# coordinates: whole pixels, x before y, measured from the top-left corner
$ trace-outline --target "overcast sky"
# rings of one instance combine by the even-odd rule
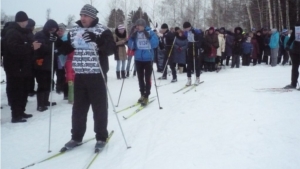
[[[77,21],[79,19],[79,15],[81,8],[85,5],[88,0],[1,0],[1,11],[5,12],[6,15],[15,15],[18,11],[22,11],[26,12],[29,18],[35,20],[37,26],[43,26],[46,21],[46,11],[49,7],[51,10],[50,18],[53,19],[59,23],[66,23],[67,17],[69,14],[75,15]],[[96,7],[99,12],[98,15],[100,22],[106,24],[106,19],[109,14],[111,9],[110,10],[109,3],[113,0],[96,0]],[[128,6],[131,8],[136,8],[136,10],[139,5],[139,0],[131,0],[131,2]],[[147,1],[149,2],[143,1],[144,5],[144,10],[148,11],[151,6],[149,0]]]

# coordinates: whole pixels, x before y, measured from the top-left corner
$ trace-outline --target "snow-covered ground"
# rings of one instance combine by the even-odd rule
[[[122,115],[129,115],[135,108],[118,114],[128,142],[132,149],[126,149],[111,103],[109,109],[108,129],[116,131],[108,145],[95,162],[91,168],[118,169],[300,169],[300,109],[299,105],[300,95],[299,91],[281,93],[277,92],[257,92],[256,88],[265,88],[282,87],[290,83],[291,66],[278,66],[274,68],[264,65],[259,65],[234,69],[228,68],[217,73],[205,73],[200,76],[205,82],[194,90],[185,94],[181,92],[176,94],[172,93],[186,84],[186,74],[179,74],[177,83],[166,85],[158,88],[162,109],[160,111],[157,100],[127,121],[122,119]],[[47,157],[59,151],[64,144],[70,140],[71,118],[71,112],[72,106],[63,100],[63,96],[54,93],[54,100],[59,104],[53,107],[51,142],[52,153],[48,153],[49,110],[42,113],[36,111],[36,97],[29,98],[26,112],[35,115],[27,123],[19,124],[10,124],[11,116],[6,97],[5,90],[6,84],[1,84],[1,103],[4,107],[1,111],[1,156],[3,169],[17,169]],[[77,148],[61,156],[46,162],[30,167],[34,169],[77,169],[84,168],[93,154],[95,140]],[[118,110],[136,102],[139,96],[137,77],[126,79]],[[108,85],[115,105],[118,98],[122,81],[115,79],[115,61],[110,57],[110,66]],[[94,137],[92,113],[90,109],[85,139]],[[162,81],[161,84],[169,83],[171,76],[169,76],[167,81]],[[152,87],[152,96],[156,94],[155,87]],[[156,78],[160,76],[160,73],[156,73]]]

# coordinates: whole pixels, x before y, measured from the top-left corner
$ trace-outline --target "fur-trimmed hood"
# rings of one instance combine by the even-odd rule
[[[126,38],[127,37],[127,33],[126,28],[123,34],[120,34],[118,30],[118,28],[116,28],[115,31],[116,36],[120,38]]]
[[[237,33],[237,30],[241,31],[240,32],[241,35],[243,33],[243,29],[241,27],[237,27],[234,29],[234,33]]]

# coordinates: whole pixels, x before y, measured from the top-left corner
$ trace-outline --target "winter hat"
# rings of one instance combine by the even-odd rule
[[[34,27],[35,27],[35,21],[29,18],[28,20],[28,24],[27,24],[26,28],[30,28],[30,29]]]
[[[61,23],[59,24],[58,25],[59,29],[65,30],[66,29],[66,25],[62,23]]]
[[[85,5],[84,5],[80,12],[80,15],[85,15],[89,16],[94,19],[98,18],[97,17],[97,14],[98,12],[96,8],[91,5],[87,4]]]
[[[287,29],[283,29],[282,32],[284,34],[288,33],[288,30]]]
[[[271,31],[273,33],[277,32],[277,29],[276,28],[272,28]]]
[[[161,29],[168,29],[168,25],[165,23],[161,25]]]
[[[121,25],[118,26],[118,30],[126,29],[125,28],[125,26],[121,24]]]
[[[144,19],[141,18],[139,19],[135,22],[136,27],[137,26],[141,26],[146,27],[146,21]]]
[[[211,30],[215,31],[215,28],[214,27],[210,27],[209,30]]]
[[[16,14],[15,18],[15,22],[23,22],[28,20],[28,17],[26,13],[22,11],[20,11]]]
[[[176,32],[181,29],[179,27],[175,27],[175,30]]]
[[[190,26],[192,25],[188,22],[184,22],[183,27],[184,29],[192,27]]]

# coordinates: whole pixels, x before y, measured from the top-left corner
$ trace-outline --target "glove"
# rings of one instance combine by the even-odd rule
[[[95,42],[96,38],[96,35],[94,33],[85,31],[82,35],[82,39],[83,38],[85,42],[89,43],[90,42]]]
[[[50,34],[49,40],[52,42],[56,42],[57,40],[57,36],[53,35],[55,34]]]
[[[144,30],[143,32],[146,38],[149,39],[150,39],[150,35],[148,31]]]

